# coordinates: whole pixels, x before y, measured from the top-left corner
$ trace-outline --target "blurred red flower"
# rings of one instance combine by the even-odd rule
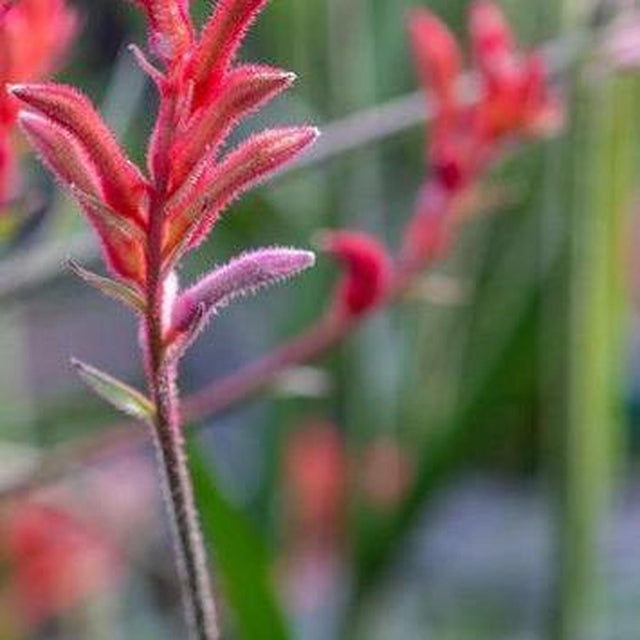
[[[103,537],[68,512],[43,504],[25,501],[12,506],[4,516],[0,530],[0,552],[8,568],[8,583],[3,591],[13,602],[12,612],[19,617],[19,624],[32,628],[41,625],[53,616],[60,614],[111,584],[117,574],[119,562],[115,551]]]
[[[16,0],[3,3],[0,11],[0,205],[13,196],[17,179],[16,166],[17,145],[12,139],[19,103],[6,91],[7,84],[41,79],[53,72],[68,50],[75,33],[78,21],[76,12],[63,0]]]
[[[404,248],[406,260],[416,262],[424,261],[446,248],[456,210],[454,199],[475,186],[479,177],[485,171],[506,142],[522,137],[537,137],[555,131],[563,121],[561,104],[550,92],[544,61],[536,54],[524,54],[518,50],[510,28],[498,5],[488,0],[477,0],[471,4],[469,27],[472,49],[472,62],[477,100],[466,101],[461,94],[462,55],[454,37],[441,20],[425,9],[414,9],[410,14],[409,27],[417,70],[421,81],[433,101],[434,121],[427,147],[428,176],[423,187],[413,221],[408,225]]]

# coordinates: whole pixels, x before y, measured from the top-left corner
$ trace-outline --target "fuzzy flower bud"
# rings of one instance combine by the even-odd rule
[[[388,290],[392,274],[392,264],[385,247],[372,237],[363,233],[341,231],[328,233],[324,237],[322,243],[325,250],[336,257],[343,266],[345,273],[336,293],[336,302],[340,312],[352,317],[364,314],[381,302]]]
[[[14,85],[10,88],[12,94],[35,111],[65,129],[74,136],[92,160],[99,172],[105,196],[109,205],[117,211],[141,224],[145,223],[146,215],[141,206],[141,197],[145,187],[145,181],[138,169],[128,160],[102,118],[96,111],[91,103],[82,93],[70,86],[51,84],[36,84]]]
[[[207,97],[219,83],[233,61],[251,25],[266,4],[268,0],[219,0],[211,17],[205,26],[187,71],[187,76],[195,82],[195,101],[196,107],[206,101]]]
[[[201,315],[204,319],[219,309],[226,306],[235,299],[253,293],[263,288],[292,277],[314,265],[315,257],[312,252],[286,248],[273,247],[246,253],[234,259],[227,264],[214,270],[195,285],[181,294],[174,307],[173,313],[172,330],[181,333],[189,331],[194,321]]]

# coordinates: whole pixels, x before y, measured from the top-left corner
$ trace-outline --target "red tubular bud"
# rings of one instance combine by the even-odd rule
[[[109,207],[101,202],[103,195],[98,174],[93,164],[74,136],[62,127],[42,116],[23,111],[20,115],[20,125],[45,164],[63,184],[73,192],[99,236],[109,268],[115,275],[141,285],[144,277],[144,254],[140,240],[127,232],[127,219],[120,218],[121,224],[118,223],[118,214],[113,212],[110,218],[102,214]]]
[[[236,68],[228,74],[224,84],[213,100],[196,112],[186,130],[180,135],[173,152],[172,173],[172,185],[178,185],[201,159],[205,153],[212,155],[239,121],[265,104],[291,85],[295,79],[295,74],[271,67],[256,65],[247,65]]]
[[[31,108],[65,129],[75,137],[92,160],[99,174],[105,198],[109,205],[117,211],[144,226],[146,222],[146,213],[142,205],[142,195],[146,188],[146,184],[138,169],[128,160],[106,125],[89,100],[76,89],[64,85],[52,84],[29,84],[25,85],[13,85],[10,92]]]
[[[67,188],[74,186],[86,193],[102,199],[102,193],[99,176],[89,157],[74,137],[65,129],[46,118],[24,110],[20,115],[19,122],[21,127],[34,147],[39,153],[45,164]]]
[[[455,38],[444,24],[430,12],[424,9],[413,9],[409,15],[409,27],[415,62],[422,83],[425,89],[431,89],[439,103],[440,110],[452,111],[457,102],[456,85],[461,69],[461,54]]]
[[[370,310],[383,300],[388,291],[392,274],[392,264],[385,247],[373,237],[363,233],[340,231],[328,233],[323,239],[323,247],[340,261],[345,271],[343,279],[337,290],[336,301],[340,312],[352,317],[362,315]]]
[[[222,211],[236,198],[288,163],[313,143],[320,133],[314,127],[292,127],[290,128],[268,130],[254,136],[228,155],[218,164],[206,169],[202,177],[194,181],[169,208],[164,242],[163,255],[168,256],[173,254],[176,247],[187,239],[188,246],[194,247],[201,243],[218,219]]]
[[[153,51],[161,58],[167,61],[175,60],[186,54],[193,42],[193,29],[189,13],[188,0],[135,0],[138,5],[143,8],[147,15],[150,26],[150,41]]]
[[[248,29],[269,0],[219,0],[216,5],[215,11],[205,26],[191,63],[187,69],[186,77],[195,82],[195,105],[199,106],[205,102],[208,94],[212,88],[218,86],[222,78],[227,71],[243,41]]]

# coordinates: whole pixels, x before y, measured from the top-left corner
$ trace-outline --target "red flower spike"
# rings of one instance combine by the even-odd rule
[[[142,205],[146,184],[138,169],[126,158],[109,129],[86,97],[74,88],[57,84],[33,84],[29,85],[12,85],[11,93],[30,107],[66,129],[76,137],[94,163],[99,172],[106,201],[114,209],[142,225],[146,225],[146,212]]]
[[[252,113],[292,85],[295,79],[295,74],[271,67],[255,65],[245,65],[237,68],[230,72],[216,97],[195,113],[189,125],[179,138],[172,153],[174,159],[172,163],[172,185],[179,185],[204,155],[213,156],[218,148],[240,120]]]
[[[446,26],[430,12],[424,9],[413,9],[409,15],[409,27],[415,61],[419,75],[424,88],[432,90],[435,98],[438,103],[439,118],[448,120],[458,111],[457,84],[461,70],[461,55],[456,40]]]
[[[191,63],[187,68],[186,77],[195,81],[195,107],[199,106],[205,102],[211,90],[219,85],[221,80],[233,61],[250,26],[269,0],[219,0],[213,14],[205,26]]]
[[[268,130],[254,136],[228,155],[219,163],[206,170],[200,179],[195,181],[168,211],[163,250],[163,256],[172,255],[175,247],[188,235],[188,247],[195,247],[201,243],[215,224],[223,210],[237,197],[281,168],[306,149],[315,141],[319,134],[318,129],[311,127],[292,127],[288,128]]]
[[[152,50],[162,59],[169,62],[179,59],[189,51],[193,43],[194,35],[187,0],[133,0],[146,12],[150,26],[150,42]]]
[[[371,236],[361,233],[341,231],[326,234],[322,242],[323,248],[341,262],[345,270],[345,275],[337,290],[336,299],[339,312],[351,317],[359,316],[369,311],[384,299],[390,284],[393,267],[386,248]]]

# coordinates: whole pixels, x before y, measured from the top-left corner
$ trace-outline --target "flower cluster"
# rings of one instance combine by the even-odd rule
[[[418,201],[415,216],[407,228],[404,245],[404,258],[410,263],[418,263],[442,252],[448,245],[450,232],[456,221],[450,217],[461,197],[470,191],[506,142],[518,137],[535,137],[554,131],[559,125],[562,115],[559,102],[550,94],[544,62],[538,54],[522,54],[517,48],[509,26],[497,5],[487,0],[476,0],[471,4],[469,26],[477,99],[468,102],[461,94],[462,55],[454,36],[438,18],[425,9],[414,9],[410,16],[410,32],[417,69],[422,83],[433,101],[434,120],[427,149],[428,175]]]
[[[17,183],[16,157],[18,150],[13,134],[18,110],[17,101],[5,90],[8,83],[38,80],[50,74],[67,51],[75,33],[77,24],[77,14],[62,0],[18,0],[0,3],[0,207],[15,196],[15,187]]]
[[[265,130],[227,152],[225,142],[240,121],[267,103],[292,84],[296,76],[272,66],[236,63],[235,58],[248,29],[267,0],[221,0],[199,34],[192,24],[187,0],[136,0],[148,17],[150,46],[159,66],[154,66],[136,46],[132,50],[157,87],[160,99],[156,124],[149,143],[147,172],[131,163],[88,98],[74,88],[58,84],[13,85],[10,92],[23,103],[20,124],[46,164],[73,194],[98,233],[110,272],[117,283],[82,271],[86,279],[144,314],[149,298],[162,299],[163,327],[167,347],[180,354],[212,311],[239,295],[291,275],[313,264],[312,253],[276,248],[246,254],[209,275],[189,289],[179,294],[173,268],[186,252],[198,246],[214,226],[224,209],[237,197],[287,163],[316,140],[317,130],[309,126]]]
[[[409,27],[417,70],[424,88],[429,91],[433,116],[427,147],[427,176],[420,191],[413,215],[406,225],[399,260],[394,263],[384,246],[367,234],[342,231],[328,236],[324,248],[343,265],[344,275],[335,293],[334,311],[344,319],[361,317],[404,288],[427,262],[442,256],[450,246],[454,231],[466,211],[481,201],[476,192],[481,176],[497,158],[505,143],[519,137],[536,137],[557,129],[561,119],[561,109],[558,101],[550,93],[543,61],[538,54],[523,55],[517,49],[505,18],[496,5],[486,0],[477,0],[470,5],[470,28],[477,95],[472,101],[461,93],[462,55],[455,38],[438,18],[425,9],[414,9],[410,14]]]

